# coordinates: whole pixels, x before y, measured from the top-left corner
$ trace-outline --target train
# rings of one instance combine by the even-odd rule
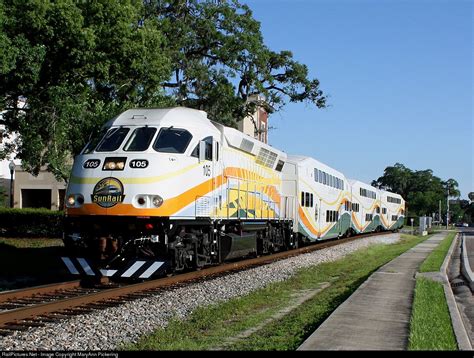
[[[75,158],[65,197],[64,245],[67,253],[61,258],[71,274],[99,278],[140,280],[219,264],[244,257],[269,254],[279,251],[292,249],[308,243],[369,232],[398,230],[404,223],[405,201],[400,195],[373,187],[360,181],[349,179],[341,172],[311,157],[290,155],[237,130],[209,119],[205,111],[182,107],[167,108],[140,108],[127,110],[106,123]]]

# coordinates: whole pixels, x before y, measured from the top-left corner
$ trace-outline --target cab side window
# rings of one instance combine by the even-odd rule
[[[203,139],[201,140],[205,142],[205,159],[208,160],[212,160],[212,139],[214,139],[210,136]],[[191,154],[192,158],[193,157],[199,158],[200,144],[199,142]]]

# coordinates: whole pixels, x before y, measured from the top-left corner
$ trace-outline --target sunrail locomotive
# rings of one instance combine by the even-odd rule
[[[290,156],[237,130],[209,120],[205,112],[187,108],[177,107],[164,109],[133,109],[125,111],[105,124],[99,134],[92,139],[75,159],[66,195],[64,243],[70,255],[61,258],[71,273],[89,276],[145,279],[155,275],[198,268],[250,255],[259,255],[297,247],[302,241],[313,241],[368,231],[397,229],[403,224],[404,202],[400,196],[362,184],[377,195],[368,202],[357,193],[359,182],[351,182],[341,173],[309,157]],[[373,213],[364,220],[359,218],[362,210]],[[376,208],[385,208],[386,212],[378,212]]]
[[[128,110],[107,123],[99,136],[91,141],[75,160],[66,196],[66,213],[65,246],[77,254],[75,258],[63,257],[64,261],[72,273],[109,276],[146,278],[164,271],[178,271],[200,267],[251,254],[265,253],[293,247],[295,242],[289,208],[293,203],[281,194],[282,168],[287,155],[234,129],[209,121],[205,112],[184,108],[165,109],[140,109]]]

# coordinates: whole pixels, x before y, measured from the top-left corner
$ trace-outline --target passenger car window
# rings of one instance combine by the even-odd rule
[[[129,131],[129,128],[116,127],[109,130],[95,151],[102,152],[110,152],[114,151],[118,149],[125,138]]]
[[[125,151],[145,151],[149,146],[156,132],[156,128],[145,127],[141,127],[134,130],[124,148]]]
[[[157,138],[154,143],[153,148],[155,150],[158,152],[175,153],[184,153],[188,145],[191,140],[192,136],[187,130],[170,127],[168,128],[161,128]]]

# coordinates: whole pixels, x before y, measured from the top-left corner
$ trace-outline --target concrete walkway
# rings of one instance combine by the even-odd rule
[[[343,304],[338,307],[308,339],[297,350],[406,350],[408,345],[409,327],[415,284],[415,275],[420,265],[434,248],[445,238],[446,233],[439,233],[396,258],[382,267],[371,275]]]

